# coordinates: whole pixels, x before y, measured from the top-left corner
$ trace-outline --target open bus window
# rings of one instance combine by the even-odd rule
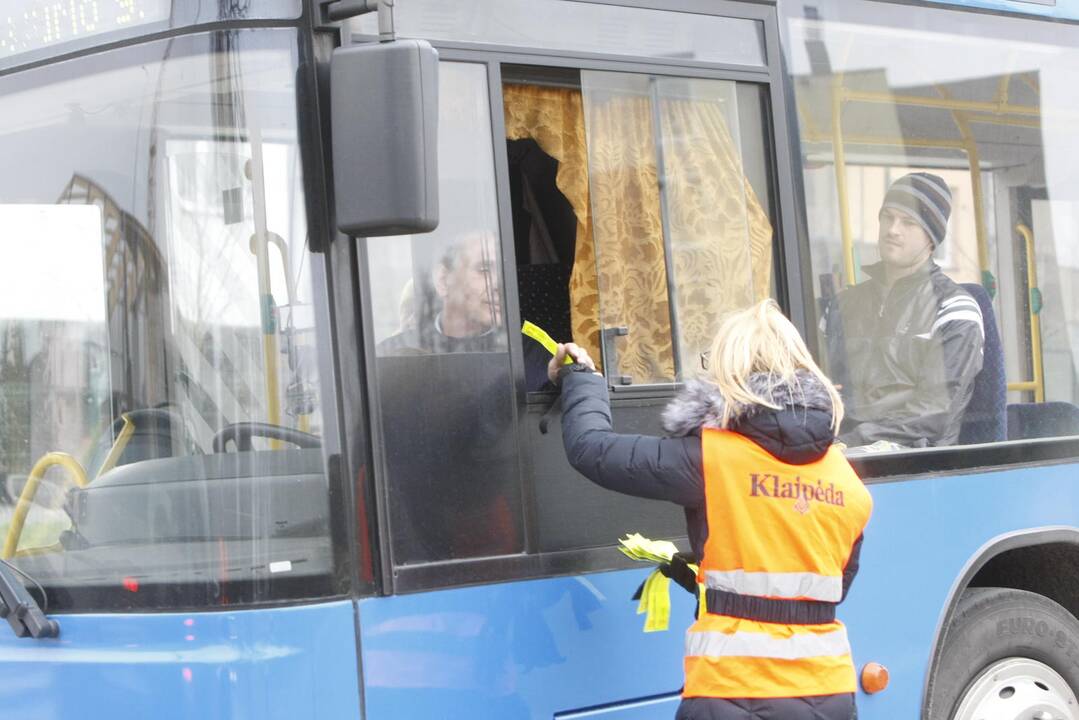
[[[502,92],[520,315],[562,341],[574,340],[600,361],[611,386],[653,386],[690,378],[703,371],[702,361],[722,314],[773,294],[773,239],[762,89],[755,84],[520,65],[502,65]],[[557,427],[542,432],[550,397],[539,395],[530,399],[525,430],[530,449],[535,547],[552,552],[607,545],[630,528],[652,537],[674,537],[684,533],[684,519],[678,509],[612,493],[583,481],[568,465]],[[658,418],[668,387],[643,402],[614,403],[613,422],[619,432],[661,433]],[[530,339],[521,340],[527,369]]]
[[[0,178],[0,220],[5,228],[0,283],[0,522],[4,556],[46,587],[50,608],[62,610],[161,609],[319,597],[336,593],[328,488],[322,460],[318,373],[312,359],[314,318],[295,112],[295,33],[273,30],[179,37],[100,53],[90,63],[66,62],[1,79],[0,154],[23,171]]]
[[[791,65],[798,101],[812,260],[827,368],[844,387],[850,419],[843,429],[855,444],[877,450],[993,442],[1079,434],[1079,391],[1076,362],[1079,357],[1079,255],[1075,252],[1079,213],[1073,122],[1079,107],[1074,91],[1075,56],[1052,44],[1031,44],[1018,27],[991,21],[978,33],[909,29],[903,8],[874,8],[874,15],[837,1],[818,5],[814,19],[791,18]],[[950,212],[946,235],[922,273],[927,281],[936,272],[949,280],[936,282],[941,303],[919,321],[891,304],[903,287],[879,281],[890,264],[882,249],[881,212],[890,183],[909,173],[922,173],[948,188]],[[856,309],[844,300],[871,290],[881,299]],[[982,329],[960,343],[962,322]],[[835,331],[837,318],[847,330],[839,343]],[[1005,56],[1000,53],[1001,38],[1013,49]],[[856,317],[871,312],[871,322]]]
[[[377,398],[380,409],[384,477],[389,496],[393,560],[397,565],[521,552],[523,542],[520,485],[513,399],[515,388],[511,369],[505,312],[486,67],[479,64],[443,62],[440,69],[439,162],[440,225],[434,233],[366,240],[375,345]]]
[[[573,340],[601,359],[610,384],[617,386],[676,382],[697,374],[722,314],[773,294],[773,234],[768,209],[768,191],[759,88],[727,81],[698,80],[620,73],[506,66],[503,87],[521,317],[543,325],[560,340]]]

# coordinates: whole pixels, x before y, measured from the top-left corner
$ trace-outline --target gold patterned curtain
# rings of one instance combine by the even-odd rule
[[[666,174],[668,224],[675,281],[681,364],[686,371],[699,367],[699,355],[708,350],[722,315],[771,296],[773,233],[770,221],[744,174],[739,147],[730,134],[722,106],[716,102],[665,98],[659,102]]]
[[[613,92],[592,95],[585,103],[579,90],[508,83],[503,90],[507,139],[531,138],[559,163],[556,185],[572,205],[578,220],[574,268],[569,282],[573,339],[594,357],[600,358],[600,327],[628,327],[629,335],[617,338],[619,373],[630,375],[635,383],[673,380],[675,375],[659,177],[659,161],[651,96]],[[697,356],[708,347],[722,314],[770,295],[772,227],[742,170],[739,151],[728,130],[721,107],[712,101],[661,99],[659,106],[671,256],[675,278],[681,364],[685,370],[695,369]]]
[[[612,340],[618,350],[618,373],[630,376],[634,383],[674,380],[674,370],[666,269],[654,128],[649,97],[618,93],[591,93],[585,107],[590,171],[596,262],[602,328],[627,327],[629,334]],[[574,274],[587,271],[574,267]]]

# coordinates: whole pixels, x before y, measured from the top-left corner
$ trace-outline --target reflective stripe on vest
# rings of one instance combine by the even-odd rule
[[[826,694],[854,693],[856,689],[856,677],[851,656],[847,655],[814,658],[810,660],[793,660],[731,656],[720,658],[704,656],[689,656],[685,658],[686,684],[683,697],[749,698],[801,697]]]
[[[739,569],[730,571],[706,570],[704,576],[706,587],[739,594],[773,598],[804,599],[837,603],[842,597],[842,578],[811,573],[788,573],[748,572]]]
[[[845,628],[838,621],[815,626],[789,626],[744,620],[706,613],[687,634],[685,663],[686,681],[684,695],[688,697],[761,698],[834,694],[855,692],[856,679]]]
[[[718,658],[731,656],[793,660],[809,658],[850,654],[850,648],[846,629],[840,625],[837,629],[826,633],[798,633],[786,638],[777,637],[767,633],[737,631],[733,633],[691,631],[686,634],[686,655],[690,657],[705,656]]]

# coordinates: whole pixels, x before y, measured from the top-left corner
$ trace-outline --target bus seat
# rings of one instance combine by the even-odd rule
[[[1079,435],[1079,407],[1071,403],[1059,401],[1037,403],[1016,403],[1007,405],[1008,440],[1017,440],[1074,435]]]
[[[983,350],[983,362],[982,369],[975,378],[973,391],[962,421],[959,437],[959,444],[973,444],[1002,441],[1006,439],[1009,420],[1006,408],[1006,380],[1003,348],[991,300],[987,291],[979,284],[963,282],[962,287],[974,297],[981,310],[985,332]]]
[[[570,277],[570,269],[559,263],[519,265],[517,278],[522,320],[528,320],[539,326],[560,343],[573,340],[568,286]]]

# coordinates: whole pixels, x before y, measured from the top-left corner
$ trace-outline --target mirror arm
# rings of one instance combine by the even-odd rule
[[[332,0],[323,4],[325,15],[330,21],[336,22],[372,12],[378,12],[379,42],[391,42],[395,40],[395,30],[393,14],[395,0]]]

